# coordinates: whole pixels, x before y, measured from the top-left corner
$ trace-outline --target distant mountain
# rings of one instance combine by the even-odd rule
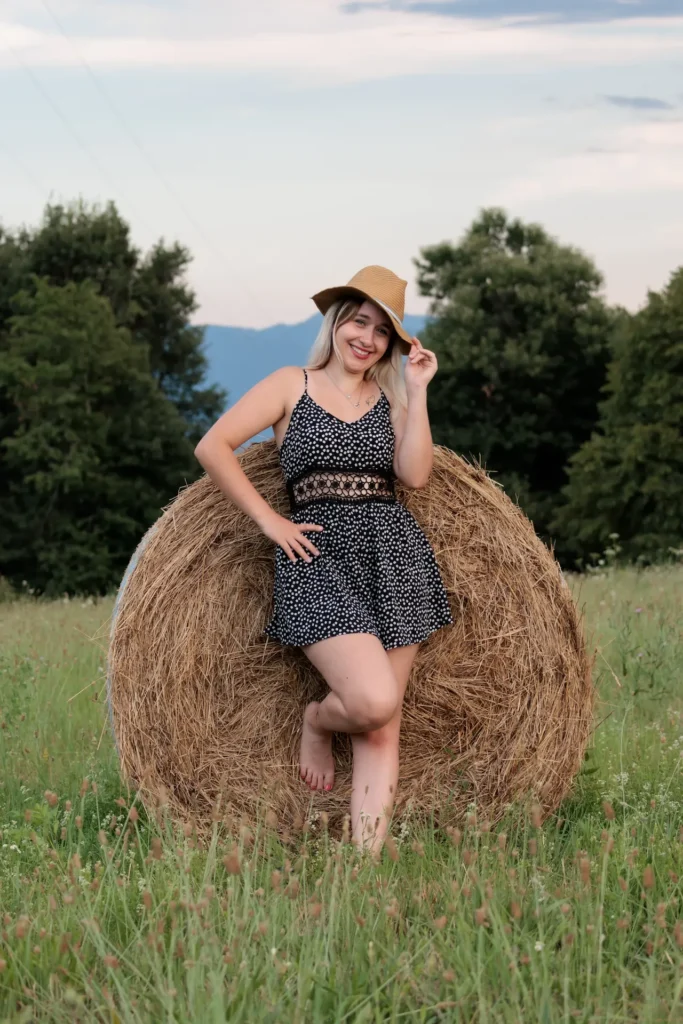
[[[299,324],[279,324],[262,329],[210,325],[205,327],[203,348],[208,360],[207,384],[218,384],[228,392],[228,408],[232,405],[258,381],[280,367],[287,365],[304,365],[316,336],[322,319],[319,313]],[[407,315],[404,319],[404,326],[413,336],[420,333],[428,317]],[[270,427],[258,440],[273,436]]]

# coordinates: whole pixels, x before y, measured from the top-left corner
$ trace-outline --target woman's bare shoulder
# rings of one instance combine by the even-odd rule
[[[286,366],[277,369],[257,382],[228,409],[210,429],[200,443],[210,438],[226,440],[234,449],[265,430],[273,426],[291,412],[291,408],[303,390],[304,377],[302,367]]]

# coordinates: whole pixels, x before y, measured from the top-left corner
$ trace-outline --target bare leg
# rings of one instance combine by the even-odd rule
[[[399,768],[399,739],[403,700],[408,680],[419,644],[390,649],[386,652],[396,679],[399,695],[399,705],[393,717],[382,728],[352,736],[354,755],[351,812],[353,841],[359,845],[368,848],[375,855],[379,853],[386,835],[396,793]]]
[[[391,662],[379,639],[374,634],[356,633],[335,636],[303,647],[304,652],[326,681],[331,691],[321,703],[313,702],[305,709],[301,745],[301,777],[314,790],[332,788],[334,765],[331,752],[332,732],[363,733],[382,727],[391,720],[399,707],[402,696]]]

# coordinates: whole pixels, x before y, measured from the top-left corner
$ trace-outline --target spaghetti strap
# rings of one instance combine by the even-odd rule
[[[305,380],[305,384],[304,393],[307,394],[307,385],[308,381],[306,368],[302,368],[303,370]]]

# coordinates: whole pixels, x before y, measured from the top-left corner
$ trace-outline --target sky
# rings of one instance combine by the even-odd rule
[[[416,291],[414,261],[423,246],[458,240],[483,207],[503,206],[511,216],[542,224],[553,236],[590,254],[604,275],[606,298],[634,310],[683,263],[683,0],[247,0],[0,0],[0,223],[7,227],[37,224],[47,201],[115,201],[142,250],[161,238],[182,241],[194,255],[188,277],[200,303],[195,322],[261,327],[306,319],[315,310],[309,296],[322,288],[343,283],[368,263],[386,265],[408,281],[406,309],[426,313],[427,303]]]

